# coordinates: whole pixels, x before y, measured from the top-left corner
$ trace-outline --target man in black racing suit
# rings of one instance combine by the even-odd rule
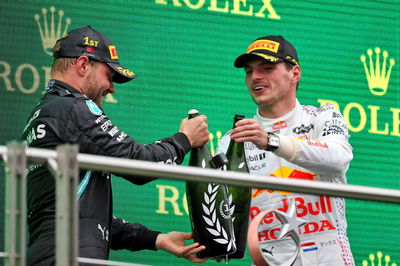
[[[79,145],[79,152],[84,153],[178,164],[182,162],[186,153],[193,147],[203,145],[208,139],[208,131],[204,116],[194,119],[183,119],[178,133],[148,145],[139,144],[114,125],[101,108],[104,96],[115,91],[113,82],[122,83],[132,80],[135,76],[132,72],[122,67],[119,63],[115,47],[104,35],[89,26],[73,30],[65,37],[59,40],[53,49],[55,59],[52,69],[52,77],[40,102],[33,110],[24,129],[22,137],[30,147],[54,149],[57,145],[66,143]],[[79,257],[107,259],[110,249],[126,249],[134,251],[144,249],[162,249],[194,262],[204,262],[193,254],[205,249],[197,243],[186,246],[184,240],[191,239],[191,233],[172,232],[165,234],[150,230],[138,223],[129,223],[112,215],[112,203],[111,174],[106,172],[85,170],[81,168],[79,184],[76,197],[79,203]],[[30,236],[27,255],[27,265],[55,265],[55,181],[45,164],[29,163],[27,167],[28,177],[28,227]],[[114,173],[139,186],[152,180],[150,179]]]

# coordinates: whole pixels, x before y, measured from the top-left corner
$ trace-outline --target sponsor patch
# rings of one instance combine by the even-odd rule
[[[314,128],[313,124],[310,124],[306,126],[303,124],[300,125],[302,126],[297,127],[292,130],[294,134],[302,135],[308,133]]]
[[[131,77],[135,75],[133,72],[127,69],[125,69],[119,66],[116,67],[118,71],[125,75],[130,76],[131,76]]]
[[[110,57],[112,59],[118,59],[118,55],[116,49],[116,47],[114,46],[107,46],[109,47]]]
[[[326,104],[322,106],[319,108],[322,110],[328,111],[329,110],[336,110],[334,106],[331,104]]]
[[[102,114],[102,110],[91,100],[86,100],[86,103],[88,107],[92,114],[96,115],[100,116]]]
[[[318,140],[308,140],[307,143],[309,146],[313,146],[321,148],[328,148],[328,145],[327,144],[322,142]]]
[[[266,167],[267,165],[268,164],[264,163],[261,165],[251,165],[249,169],[252,171],[256,171]]]
[[[317,108],[313,106],[309,105],[305,105],[304,107],[303,105],[303,110],[305,110],[310,114],[314,116],[316,116]]]
[[[336,135],[344,135],[344,131],[341,127],[334,125],[332,125],[328,127],[323,129],[323,135],[321,136],[325,136],[333,134]]]
[[[325,123],[325,127],[323,130],[323,136],[325,136],[333,134],[340,135],[344,135],[347,128],[347,126],[343,120],[339,119],[333,119],[329,121],[326,121]]]
[[[255,144],[254,144],[251,142],[246,142],[244,143],[245,149],[250,151],[256,148]]]
[[[284,121],[279,121],[275,123],[272,126],[272,130],[277,130],[282,129],[288,127],[287,123]]]
[[[272,62],[276,62],[280,59],[279,58],[274,56],[257,53],[253,53],[258,55],[260,56],[267,60],[271,61]]]
[[[280,43],[274,41],[268,40],[257,40],[249,46],[246,52],[247,53],[249,53],[255,50],[268,50],[272,52],[277,53],[280,45]]]
[[[303,171],[302,171],[298,169],[292,169],[288,167],[284,166],[279,168],[269,175],[272,176],[284,178],[289,178],[305,180],[315,180],[316,174]],[[257,189],[252,195],[253,199],[257,197],[264,192],[273,193],[277,192],[278,193],[282,195],[287,195],[292,193],[293,192],[280,191],[264,189]],[[258,167],[251,164],[250,168],[254,167]],[[260,170],[258,169],[251,169],[254,170]],[[263,167],[265,167],[264,164]]]
[[[247,161],[251,162],[256,161],[262,160],[266,158],[266,154],[264,151],[263,153],[252,155],[247,156]]]

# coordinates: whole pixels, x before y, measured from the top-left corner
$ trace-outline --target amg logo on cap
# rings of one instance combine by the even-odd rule
[[[275,53],[277,53],[279,48],[280,43],[274,41],[268,40],[257,40],[250,45],[247,50],[246,53],[249,53],[255,50],[262,49],[271,51]]]
[[[111,59],[118,59],[118,55],[116,49],[116,47],[114,46],[108,46],[109,48],[110,55]]]

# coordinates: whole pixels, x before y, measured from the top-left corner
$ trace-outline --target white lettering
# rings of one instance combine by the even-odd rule
[[[112,126],[112,124],[110,120],[108,120],[105,122],[100,126],[101,128],[104,132],[108,130],[109,126]]]
[[[23,131],[24,131],[29,127],[33,120],[39,116],[41,109],[40,109],[36,111],[29,120],[25,127]]]
[[[97,124],[98,124],[107,116],[104,115],[102,115],[96,119],[95,122]]]
[[[33,127],[28,133],[26,139],[28,145],[32,143],[34,140],[43,138],[46,135],[45,124],[40,124],[36,127],[36,131]]]
[[[118,136],[117,141],[120,142],[124,140],[127,136],[127,134],[121,131],[120,135]]]
[[[28,146],[32,141],[36,140],[36,136],[34,128],[32,128],[30,132],[28,132],[26,139]]]
[[[119,131],[117,127],[115,125],[109,132],[108,134],[112,137],[114,137],[116,133],[120,132]]]
[[[40,139],[44,137],[45,137],[46,133],[45,129],[43,128],[45,128],[45,124],[39,124],[36,129],[37,133],[37,138]]]

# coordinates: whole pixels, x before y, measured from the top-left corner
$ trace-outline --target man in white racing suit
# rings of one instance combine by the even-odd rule
[[[346,172],[352,159],[352,148],[348,142],[349,136],[347,126],[340,112],[330,105],[326,105],[319,108],[301,105],[296,97],[296,92],[301,75],[297,54],[293,46],[281,36],[266,36],[255,40],[248,48],[245,54],[238,57],[235,62],[235,67],[243,67],[246,74],[246,84],[251,95],[258,107],[254,119],[245,119],[236,123],[236,127],[221,139],[217,152],[226,152],[231,139],[238,142],[245,142],[246,159],[251,173],[266,176],[272,176],[339,183],[346,183]],[[287,212],[290,201],[295,203],[297,217],[303,219],[306,223],[298,228],[299,242],[298,246],[299,252],[293,265],[321,265],[326,266],[355,265],[347,236],[347,228],[344,199],[340,198],[260,189],[253,189],[250,216],[251,220],[261,211],[271,209]],[[272,247],[268,251],[272,257],[280,252],[288,252],[290,242],[287,236],[279,240],[279,229],[273,227],[259,233],[259,241],[270,242]],[[275,226],[279,220],[271,213],[263,222]]]

